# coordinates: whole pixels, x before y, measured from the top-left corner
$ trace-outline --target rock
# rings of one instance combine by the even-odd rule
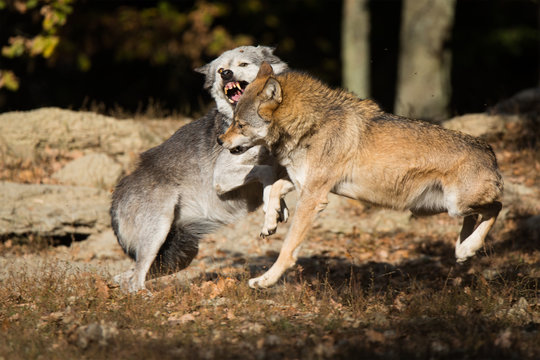
[[[521,297],[508,311],[508,315],[514,319],[515,320],[522,321],[520,322],[526,323],[532,320],[532,317],[529,311],[529,305],[527,301],[524,297]]]
[[[120,120],[89,112],[78,112],[56,108],[44,108],[36,110],[21,112],[11,112],[0,114],[0,149],[7,158],[23,160],[32,160],[47,146],[54,149],[69,150],[81,149],[86,151],[95,150],[111,155],[116,155],[131,151],[138,152],[162,142],[162,137],[152,132],[140,122],[136,122],[132,120]]]
[[[282,340],[279,336],[272,334],[265,336],[264,343],[265,345],[270,347],[274,347],[278,346],[282,344]]]
[[[527,211],[531,213],[536,213],[540,212],[540,204],[538,200],[538,196],[536,188],[529,187],[525,185],[511,182],[507,182],[504,184],[503,203],[503,212],[506,208],[508,210],[513,207],[518,207]],[[503,213],[501,218],[504,219],[507,214]]]
[[[119,333],[116,323],[107,323],[102,321],[101,323],[91,323],[91,324],[78,327],[73,335],[70,340],[76,344],[79,348],[85,349],[92,343],[96,343],[100,346],[106,346],[112,338],[116,337]]]
[[[484,113],[478,113],[476,114],[469,114],[453,118],[442,123],[442,126],[448,129],[459,131],[477,137],[484,136],[489,138],[502,134],[505,130],[506,124],[513,122],[519,122],[523,121],[518,115],[491,115]]]
[[[346,208],[351,207],[351,203],[347,203],[352,201],[352,206],[362,206],[362,204],[354,200],[351,200],[344,197],[333,194],[328,195],[329,202],[325,210],[320,213],[314,223],[314,226],[335,233],[349,233],[353,232],[353,228],[360,232],[375,233],[381,233],[407,229],[410,225],[410,212],[404,211],[397,211],[381,208],[374,209],[366,218],[351,218],[347,214]]]
[[[109,259],[120,259],[125,258],[125,254],[119,245],[112,229],[108,229],[100,233],[90,235],[85,241],[77,242],[71,245],[71,251],[74,255],[74,259],[77,260],[87,261],[91,259],[100,259],[104,260]]]
[[[194,315],[189,313],[179,315],[181,314],[177,313],[174,313],[169,316],[167,320],[169,325],[174,326],[179,325],[183,325],[189,322],[193,322],[197,320],[196,319]]]
[[[517,183],[508,182],[504,184],[504,191],[510,195],[508,196],[513,196],[519,199],[526,197],[530,197],[535,195],[536,193],[536,189],[534,188],[529,187],[525,185]]]
[[[70,162],[60,170],[53,174],[53,178],[60,181],[62,184],[71,185],[91,186],[109,189],[113,187],[122,173],[122,166],[107,155],[102,153],[92,153],[84,156]]]
[[[33,234],[45,236],[87,235],[103,231],[110,226],[110,219],[108,213],[110,202],[110,198],[107,192],[96,188],[71,186],[26,184],[20,184],[0,181],[0,236],[12,235]]]
[[[482,271],[482,275],[485,279],[490,281],[494,280],[499,277],[503,278],[502,277],[502,276],[498,270],[494,269],[486,269]]]

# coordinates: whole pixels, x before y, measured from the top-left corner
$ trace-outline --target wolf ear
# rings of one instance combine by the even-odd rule
[[[194,69],[195,71],[204,75],[205,75],[204,89],[209,89],[212,85],[214,81],[214,78],[212,72],[212,68],[211,64],[207,64],[205,65]]]
[[[269,77],[263,89],[260,93],[261,97],[262,97],[263,101],[274,101],[279,104],[282,102],[282,89],[280,84],[278,80],[273,77]]]
[[[258,72],[256,77],[259,78],[265,78],[274,75],[273,69],[271,65],[265,61],[261,64],[261,65]]]
[[[259,96],[262,100],[258,108],[258,113],[260,117],[267,121],[271,121],[273,112],[278,108],[282,101],[282,89],[280,83],[273,77],[269,77],[263,89],[259,94]]]
[[[275,57],[275,55],[273,55],[274,50],[275,52],[275,47],[258,45],[256,49],[260,50],[263,57]]]
[[[195,68],[194,71],[205,75],[209,72],[210,68],[210,64],[207,64],[200,67]]]
[[[258,46],[257,49],[260,50],[262,56],[261,59],[269,63],[272,67],[275,74],[278,74],[288,69],[287,64],[283,62],[280,58],[273,54],[275,47],[265,46]]]

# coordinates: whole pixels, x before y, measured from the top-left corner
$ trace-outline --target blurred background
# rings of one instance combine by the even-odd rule
[[[224,51],[240,45],[268,45],[277,47],[275,53],[293,68],[304,70],[335,86],[344,86],[361,96],[373,98],[387,111],[428,119],[436,119],[472,112],[482,112],[519,91],[540,86],[540,2],[536,0],[345,0],[341,1],[319,0],[158,1],[74,0],[0,0],[0,112],[31,109],[47,106],[98,111],[105,114],[123,116],[152,111],[164,116],[172,114],[199,116],[212,102],[202,87],[203,78],[192,69],[211,60]]]

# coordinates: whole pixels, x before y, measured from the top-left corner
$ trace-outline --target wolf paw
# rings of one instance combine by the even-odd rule
[[[135,280],[135,269],[130,269],[130,270],[115,276],[112,279],[114,283],[118,284],[121,290],[127,292],[132,293],[136,293],[140,291],[145,292],[147,297],[150,292],[145,288],[144,281],[142,284]]]
[[[120,286],[120,288],[124,290],[128,288],[130,279],[134,273],[134,269],[131,269],[127,271],[117,275],[113,277],[112,281],[119,286]]]
[[[263,227],[263,228],[260,234],[260,237],[264,239],[265,238],[272,235],[276,232],[277,228],[270,229]]]
[[[274,284],[270,283],[268,283],[268,280],[263,276],[259,276],[261,277],[254,278],[249,280],[248,283],[249,287],[253,289],[259,289],[266,288]]]
[[[280,213],[281,210],[270,211],[265,214],[265,219],[263,227],[261,231],[260,236],[264,238],[264,237],[269,236],[275,233],[277,229],[278,222],[286,221],[288,218],[288,210]]]
[[[471,249],[470,247],[465,244],[466,243],[460,244],[459,241],[456,245],[455,254],[457,263],[463,263],[471,257],[472,257],[476,254],[476,250]]]

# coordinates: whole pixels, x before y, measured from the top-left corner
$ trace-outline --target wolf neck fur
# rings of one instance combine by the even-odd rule
[[[358,126],[364,128],[368,125],[362,120],[367,117],[362,112],[364,108],[373,115],[373,113],[382,113],[380,107],[374,102],[370,100],[363,100],[348,91],[340,89],[336,90],[331,88],[320,81],[303,73],[290,71],[276,76],[282,88],[283,101],[273,113],[267,139],[267,144],[271,149],[273,154],[278,158],[285,156],[293,149],[297,148],[301,143],[314,135],[323,127],[327,125],[328,119],[336,119],[336,113],[341,120],[347,113],[356,113],[358,120]],[[340,126],[340,121],[329,126]],[[313,111],[305,111],[306,104],[309,108]],[[321,104],[314,108],[312,104]],[[310,81],[305,81],[308,76]],[[361,102],[364,106],[359,106]]]

